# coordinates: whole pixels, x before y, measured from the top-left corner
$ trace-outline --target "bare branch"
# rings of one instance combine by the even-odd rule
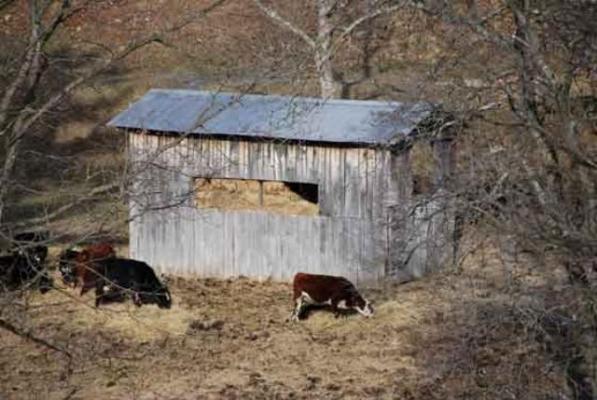
[[[312,48],[316,48],[317,46],[315,41],[305,32],[297,27],[287,20],[282,17],[277,11],[268,7],[260,0],[253,0],[262,12],[275,21],[281,26],[286,29],[295,34],[303,40],[308,45]]]
[[[53,344],[52,344],[45,340],[31,334],[31,332],[25,331],[22,330],[7,321],[3,319],[0,319],[0,328],[8,331],[22,338],[43,346],[47,348],[66,355],[70,359],[72,359],[72,355],[68,351]]]
[[[443,12],[441,16],[444,21],[454,25],[461,25],[466,26],[486,41],[494,44],[504,49],[508,50],[512,50],[512,42],[509,37],[507,37],[497,32],[489,30],[486,26],[488,22],[497,17],[502,15],[507,9],[507,7],[503,6],[489,13],[480,19],[472,19],[460,17],[451,13]],[[425,12],[430,13],[430,10],[423,9]]]
[[[152,33],[132,41],[122,50],[99,62],[85,73],[74,79],[56,93],[52,95],[39,107],[35,110],[30,109],[29,104],[18,104],[16,109],[20,109],[15,121],[9,126],[5,126],[9,118],[9,110],[17,90],[21,89],[27,94],[32,92],[39,81],[41,67],[39,61],[43,45],[53,36],[59,26],[69,17],[82,8],[70,9],[70,0],[62,0],[60,9],[55,13],[47,28],[40,33],[42,29],[39,15],[32,6],[31,13],[33,28],[30,45],[22,68],[0,102],[0,128],[4,128],[0,135],[10,132],[10,136],[7,142],[6,155],[0,175],[0,221],[2,220],[4,205],[4,198],[8,190],[7,183],[13,171],[22,138],[29,132],[33,125],[63,100],[71,92],[137,50],[155,42],[162,43],[162,35],[177,31],[194,22],[225,2],[227,0],[217,0],[206,7],[185,17],[182,21],[158,33]],[[29,85],[25,82],[29,78]]]
[[[69,13],[70,1],[63,0],[61,6],[52,19],[47,28],[43,29],[40,17],[47,9],[47,5],[40,11],[31,6],[32,34],[31,32],[30,40],[23,63],[16,77],[6,90],[0,104],[0,129],[2,129],[4,125],[8,120],[10,106],[13,101],[16,91],[23,86],[28,77],[30,78],[28,87],[24,88],[23,92],[27,93],[31,92],[36,81],[35,77],[39,78],[40,72],[39,58],[41,57],[42,48],[49,38],[53,35],[60,24],[73,15],[76,9]],[[0,135],[4,135],[7,129],[0,130]]]
[[[14,228],[21,228],[30,226],[34,226],[47,223],[55,219],[75,207],[82,204],[82,203],[94,200],[96,196],[110,192],[120,187],[120,183],[119,182],[99,186],[93,189],[86,195],[76,199],[76,201],[71,202],[60,207],[52,212],[41,217],[37,217],[22,221],[12,226]]]
[[[73,80],[61,90],[44,103],[23,125],[17,134],[17,137],[25,134],[31,126],[63,99],[68,94],[78,87],[112,66],[116,62],[121,60],[127,57],[134,52],[152,43],[163,43],[163,34],[177,31],[195,21],[197,17],[205,16],[207,12],[212,10],[225,2],[227,0],[218,0],[207,7],[189,17],[185,18],[181,23],[176,24],[162,32],[158,33],[153,33],[141,38],[132,41],[122,50],[111,57],[103,61],[86,73]]]
[[[382,15],[387,15],[399,10],[404,7],[407,3],[401,3],[391,6],[389,6],[376,9],[367,14],[360,17],[355,20],[342,30],[342,33],[337,37],[337,42],[341,41],[349,35],[358,27],[364,23]]]
[[[0,0],[0,11],[2,11],[2,10],[10,5],[16,1],[14,0]]]
[[[339,3],[339,0],[335,0],[331,1],[327,0],[329,1],[326,4],[319,6],[323,8],[321,8],[321,12],[329,16],[335,11]]]
[[[0,102],[0,128],[1,130],[8,119],[9,109],[12,101],[17,90],[23,83],[27,79],[29,70],[35,54],[35,48],[30,48],[27,52],[23,62],[16,77],[6,90],[2,99]],[[7,131],[7,127],[0,131],[0,136],[4,135]]]

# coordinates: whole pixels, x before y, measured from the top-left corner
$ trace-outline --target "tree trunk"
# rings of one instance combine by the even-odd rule
[[[9,185],[9,180],[13,170],[16,159],[17,153],[17,143],[8,148],[5,160],[4,161],[0,177],[0,223],[2,222],[4,213],[5,203],[5,199],[8,193]]]
[[[339,98],[342,94],[342,83],[337,79],[337,75],[333,67],[333,50],[332,46],[333,32],[333,25],[331,19],[335,0],[318,0],[318,30],[316,47],[315,52],[315,62],[320,84],[320,96],[323,98]]]

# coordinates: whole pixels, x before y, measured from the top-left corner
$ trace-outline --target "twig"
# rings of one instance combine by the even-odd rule
[[[12,324],[3,319],[0,319],[0,328],[4,329],[22,338],[43,346],[47,348],[63,354],[67,356],[72,361],[72,355],[66,350],[50,343],[47,341],[31,334],[31,332],[24,331],[18,328]]]

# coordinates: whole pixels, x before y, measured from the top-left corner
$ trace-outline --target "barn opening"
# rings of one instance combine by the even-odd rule
[[[435,163],[432,148],[427,142],[416,142],[411,148],[409,157],[411,162],[412,182],[412,195],[427,195],[431,193],[433,184],[433,175]]]
[[[212,208],[222,210],[256,210],[289,215],[319,215],[319,190],[318,185],[310,183],[247,179],[215,178],[195,178],[195,206],[199,208]]]

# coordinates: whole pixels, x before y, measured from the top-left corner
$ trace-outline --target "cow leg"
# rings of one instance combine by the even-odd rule
[[[338,300],[336,299],[331,299],[330,303],[331,309],[334,315],[334,318],[338,318],[340,315],[340,311],[338,307]]]
[[[97,284],[96,282],[95,293],[95,306],[96,308],[99,307],[102,298],[104,294],[104,287],[103,282],[101,282],[98,280]]]
[[[297,308],[299,307],[298,304],[299,299],[297,299],[294,305],[289,317],[288,316],[287,321],[293,322],[298,320]]]
[[[290,321],[294,322],[299,321],[300,314],[303,306],[303,296],[301,295],[295,299],[295,304],[293,309],[288,319]]]
[[[82,275],[80,280],[81,286],[81,290],[80,295],[82,296],[83,295],[90,290],[95,287],[97,287],[97,283],[101,280],[91,274],[87,271],[84,271]]]
[[[336,298],[331,300],[331,304],[332,310],[334,313],[335,318],[337,318],[342,315],[346,318],[346,314],[341,314],[341,310],[345,311],[351,309],[347,306],[347,302],[346,299],[342,299]]]
[[[142,301],[141,296],[138,291],[134,291],[132,297],[133,303],[138,307],[140,307],[142,305]]]

